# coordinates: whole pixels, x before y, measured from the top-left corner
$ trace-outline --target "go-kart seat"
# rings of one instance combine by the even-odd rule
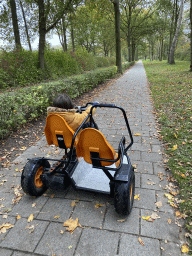
[[[75,132],[71,129],[67,123],[64,118],[57,114],[51,114],[46,118],[45,134],[47,141],[48,144],[51,145],[53,144],[58,147],[66,149],[71,147],[72,139]],[[77,140],[75,140],[74,145],[75,146],[76,146]]]
[[[103,134],[100,131],[93,128],[87,128],[83,130],[82,130],[80,134],[78,142],[76,147],[76,151],[77,157],[83,157],[86,162],[92,164],[96,167],[107,166],[111,165],[114,163],[112,162],[92,160],[91,157],[98,158],[113,160],[117,159],[118,155],[113,148],[107,141]],[[120,163],[120,158],[116,163],[115,161],[116,167],[118,167]]]

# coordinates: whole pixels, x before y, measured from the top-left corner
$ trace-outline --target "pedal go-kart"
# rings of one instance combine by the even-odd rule
[[[114,198],[114,204],[116,212],[127,216],[131,211],[134,199],[135,183],[135,178],[134,169],[127,154],[128,149],[132,146],[133,140],[127,117],[124,109],[115,105],[111,104],[87,103],[85,107],[78,107],[78,111],[84,111],[89,104],[92,105],[90,112],[75,133],[62,117],[56,114],[49,115],[46,120],[45,133],[46,138],[49,145],[53,144],[58,147],[64,149],[65,154],[61,159],[39,158],[29,159],[22,172],[21,179],[21,185],[24,192],[32,196],[40,196],[49,188],[55,188],[66,189],[70,184],[77,190],[86,190],[108,194]],[[129,146],[125,146],[125,137],[122,135],[118,148],[118,152],[115,152],[114,148],[110,145],[104,136],[99,130],[93,118],[92,114],[94,108],[111,108],[118,109],[122,112],[130,140]],[[90,127],[83,129],[81,128],[89,121]],[[50,162],[54,162],[51,166]]]

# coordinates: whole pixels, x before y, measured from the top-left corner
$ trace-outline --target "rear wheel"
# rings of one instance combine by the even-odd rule
[[[47,189],[47,186],[42,182],[41,177],[44,171],[44,168],[49,168],[50,166],[49,162],[48,161],[44,159],[43,162],[40,158],[39,160],[29,160],[25,166],[22,172],[21,179],[21,186],[24,192],[32,196],[39,196],[43,194]]]
[[[130,178],[128,182],[116,181],[114,185],[114,204],[116,212],[119,214],[127,215],[130,214],[130,213],[132,209],[134,199],[135,187],[135,175],[133,170],[131,173],[131,174]]]

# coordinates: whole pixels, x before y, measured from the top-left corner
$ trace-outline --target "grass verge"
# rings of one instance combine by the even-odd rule
[[[180,190],[179,195],[180,199],[175,198],[176,206],[181,213],[181,217],[185,219],[187,234],[186,234],[189,238],[191,249],[190,254],[192,254],[192,73],[189,71],[190,63],[186,61],[177,61],[175,65],[170,65],[166,62],[152,61],[154,62],[147,61],[143,61],[144,66],[146,71],[150,87],[160,126],[162,140],[165,144],[165,152],[168,158],[167,166],[171,171],[174,178],[178,183]]]

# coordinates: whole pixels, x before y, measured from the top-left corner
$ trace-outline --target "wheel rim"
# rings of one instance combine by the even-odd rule
[[[43,166],[39,167],[35,175],[35,185],[38,189],[39,188],[43,186],[43,182],[42,182],[40,177],[43,173]]]

